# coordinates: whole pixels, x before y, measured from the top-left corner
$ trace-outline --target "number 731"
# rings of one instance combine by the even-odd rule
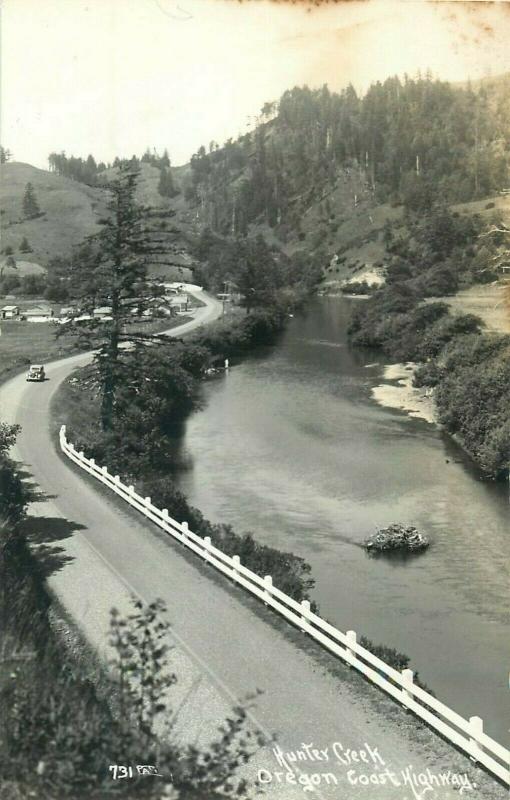
[[[115,780],[125,778],[132,778],[135,774],[132,766],[116,765],[110,765],[109,770],[112,774],[112,779]],[[138,775],[153,775],[160,776],[157,767],[150,765],[137,765],[136,769]]]
[[[133,778],[133,768],[130,766],[114,765],[110,765],[109,770],[112,774],[112,779],[115,780],[123,778]]]

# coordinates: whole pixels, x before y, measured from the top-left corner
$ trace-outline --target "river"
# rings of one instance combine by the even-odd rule
[[[260,541],[303,556],[311,565],[316,584],[313,594],[325,616],[343,630],[350,629],[409,654],[412,665],[440,699],[464,716],[479,715],[484,719],[486,732],[506,744],[509,718],[508,668],[509,658],[507,615],[510,517],[508,487],[484,481],[462,451],[433,425],[374,403],[370,389],[380,381],[385,363],[381,357],[348,347],[346,329],[353,301],[341,298],[315,298],[304,312],[295,315],[277,345],[252,355],[223,378],[205,385],[205,407],[188,420],[183,438],[176,444],[187,466],[177,478],[188,499],[212,520],[231,523],[238,532],[251,530]],[[433,543],[426,553],[403,559],[369,557],[360,545],[376,528],[397,521],[413,524],[428,535]]]

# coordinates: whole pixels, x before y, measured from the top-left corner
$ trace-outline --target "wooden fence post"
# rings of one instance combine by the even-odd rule
[[[264,577],[264,584],[265,588],[264,593],[264,600],[266,606],[271,597],[270,590],[271,590],[273,585],[271,576],[268,575]]]
[[[233,555],[232,558],[232,576],[234,580],[236,580],[237,570],[240,565],[240,557],[237,555]]]
[[[182,523],[182,532],[185,539],[186,539],[188,534],[189,528],[188,522],[184,521]]]
[[[144,502],[146,506],[150,506],[151,504],[151,498],[152,497],[148,496],[144,498]]]
[[[470,756],[471,760],[478,762],[482,753],[482,749],[479,740],[480,734],[483,734],[483,720],[477,716],[471,716],[469,720],[472,736],[470,740],[471,751]]]
[[[304,612],[310,612],[310,601],[306,600],[302,600],[300,604]],[[310,621],[303,615],[302,615],[300,620],[302,624]],[[304,633],[304,627],[301,627],[301,629]]]
[[[208,549],[211,545],[211,538],[209,537],[204,537],[204,539],[203,539],[206,550],[204,557],[205,561],[209,561],[209,554],[207,547]]]
[[[357,635],[355,631],[350,630],[346,632],[346,637],[347,641],[346,645],[347,651],[347,662],[352,666],[354,665],[356,658],[356,654],[351,645],[356,645],[357,641]]]
[[[414,681],[414,674],[412,670],[408,669],[403,669],[401,672],[403,684],[404,684],[403,692],[403,696],[404,706],[408,709],[406,700],[413,700],[414,696],[410,690],[412,688]]]

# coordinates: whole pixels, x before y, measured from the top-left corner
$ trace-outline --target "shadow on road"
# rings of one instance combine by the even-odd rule
[[[57,546],[53,543],[65,540],[72,536],[75,531],[84,530],[85,526],[62,517],[53,517],[29,513],[20,527],[20,532],[26,539],[39,564],[42,573],[46,578],[58,571],[74,558],[66,554],[65,547]],[[29,511],[31,504],[43,503],[56,497],[41,489],[24,462],[18,461],[16,465],[18,477],[22,480],[28,495]]]
[[[74,559],[67,554],[64,547],[56,546],[52,543],[69,538],[75,531],[85,529],[85,526],[78,523],[72,522],[60,517],[48,517],[28,516],[21,526],[21,532],[26,538],[34,553],[41,568],[43,575],[47,577],[56,572]]]

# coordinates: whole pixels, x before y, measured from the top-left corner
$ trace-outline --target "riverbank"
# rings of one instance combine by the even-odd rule
[[[508,504],[505,486],[482,480],[436,426],[417,422],[381,406],[369,398],[372,385],[384,382],[376,354],[349,347],[346,332],[352,302],[342,298],[314,298],[303,313],[296,314],[276,344],[242,361],[225,378],[205,385],[205,406],[191,415],[175,444],[176,454],[184,459],[186,468],[174,477],[181,492],[213,522],[224,521],[240,531],[251,530],[258,541],[298,554],[311,564],[316,583],[313,592],[324,616],[342,630],[350,629],[409,654],[425,680],[442,700],[466,716],[475,712],[484,718],[488,732],[501,740],[507,735],[503,710],[509,692],[501,683],[501,665],[505,663],[506,603],[505,562],[508,550]],[[368,558],[361,544],[372,532],[396,521],[414,525],[430,538],[431,546],[425,555],[404,559]],[[481,647],[486,655],[483,664],[473,655]]]
[[[386,365],[383,374],[383,382],[372,388],[371,392],[374,399],[380,406],[404,411],[411,417],[422,419],[431,424],[439,424],[438,415],[433,396],[432,388],[418,387],[413,386],[414,375],[418,366],[415,362],[406,362]]]
[[[448,769],[469,774],[472,781],[483,787],[484,797],[500,797],[502,789],[489,778],[474,770],[464,757],[452,751],[451,747],[438,741],[436,736],[418,723],[412,716],[405,718],[398,706],[377,692],[369,691],[362,680],[352,681],[342,665],[335,665],[332,659],[313,652],[313,661],[320,657],[321,670],[310,659],[312,674],[304,678],[308,689],[307,695],[312,698],[319,720],[310,731],[308,709],[306,712],[307,735],[315,740],[330,741],[324,733],[324,708],[317,710],[317,705],[320,701],[320,686],[315,683],[327,680],[330,692],[328,703],[334,691],[335,700],[332,711],[334,729],[344,742],[352,736],[355,743],[360,742],[358,730],[369,730],[372,741],[381,742],[381,752],[389,753],[388,760],[397,761],[406,758],[405,753],[414,751],[411,763],[426,761],[432,765],[432,772]],[[184,588],[176,585],[175,575],[170,588],[168,584],[168,571],[171,567],[166,565],[162,575],[172,599],[172,613],[175,621],[182,626],[182,605],[187,602],[187,597],[182,595],[183,591],[192,594],[196,600],[198,594],[190,584],[188,575],[181,578]],[[299,649],[306,647],[300,642],[303,638],[299,631],[286,631],[282,625],[275,634],[278,645],[278,657],[283,660],[282,648],[297,638]],[[214,598],[213,577],[202,573],[202,579],[207,581],[207,601],[215,608],[215,618],[223,619],[221,608]],[[288,656],[284,661],[289,665],[283,677],[288,684],[288,669],[293,670],[295,664],[302,664],[307,655],[299,654],[299,658]],[[249,630],[250,641],[257,640],[255,632],[258,621],[252,620],[243,629]],[[198,613],[191,613],[192,629],[200,617]],[[211,630],[209,637],[222,641],[222,635]],[[325,671],[324,666],[333,673],[331,678],[322,676]],[[296,681],[290,685],[303,685],[303,675]],[[285,749],[285,730],[279,746]],[[257,669],[261,660],[256,660],[251,669]],[[185,627],[185,636],[187,641],[191,630]],[[382,733],[379,731],[380,719],[384,720]],[[236,597],[236,602],[244,603],[242,597]],[[298,736],[306,729],[298,727]],[[229,656],[229,664],[231,659],[237,657],[237,653]],[[264,661],[268,662],[268,651],[264,650],[266,657]],[[299,712],[293,712],[293,723]],[[223,382],[228,385],[230,377]],[[141,546],[138,539],[135,547]],[[179,576],[184,571],[179,567]],[[122,554],[127,557],[125,547]],[[269,702],[274,704],[273,695]],[[127,523],[124,515],[124,529]],[[142,561],[138,548],[138,558]],[[177,555],[173,554],[173,564]],[[241,641],[238,650],[242,651]],[[250,614],[256,610],[251,607]],[[147,541],[152,537],[144,537]]]

